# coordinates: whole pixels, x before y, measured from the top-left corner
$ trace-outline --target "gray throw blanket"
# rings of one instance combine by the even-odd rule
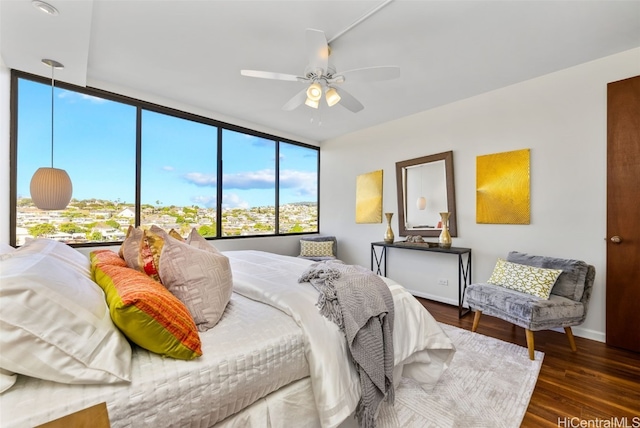
[[[382,279],[369,270],[362,267],[328,261],[323,263],[314,263],[303,273],[298,282],[310,282],[320,293],[317,304],[321,314],[337,324],[346,336],[350,353],[359,375],[362,394],[355,412],[361,428],[374,428],[379,406],[386,398],[390,404],[394,402],[393,374],[394,356],[392,335],[394,315],[394,307],[390,290]]]

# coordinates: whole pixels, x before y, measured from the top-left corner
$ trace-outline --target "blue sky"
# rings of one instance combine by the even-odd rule
[[[135,197],[135,107],[56,88],[55,93],[54,150],[53,166],[67,170],[73,184],[73,197],[77,199],[99,198],[132,203]],[[217,128],[149,111],[143,111],[142,124],[142,203],[183,206],[196,205],[214,207],[216,194]],[[275,195],[275,142],[229,130],[223,130],[223,208],[273,206]],[[38,167],[51,166],[51,86],[21,79],[19,87],[18,160],[18,197],[28,197],[31,177]],[[315,201],[317,193],[317,151],[282,142],[280,149],[280,203]]]

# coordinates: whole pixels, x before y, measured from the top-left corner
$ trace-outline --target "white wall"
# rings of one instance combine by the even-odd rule
[[[489,277],[498,257],[505,257],[511,249],[534,254],[583,260],[595,266],[597,274],[587,321],[575,331],[577,335],[604,341],[605,322],[606,146],[606,83],[640,74],[640,48],[618,54],[358,132],[322,143],[321,184],[321,228],[323,233],[336,235],[339,240],[340,257],[346,262],[370,266],[370,242],[383,240],[386,224],[355,224],[355,186],[357,174],[384,169],[383,212],[397,213],[395,162],[450,150],[454,152],[458,237],[453,239],[453,246],[473,248],[473,280],[482,281]],[[476,156],[527,148],[531,149],[531,225],[503,225],[475,224]],[[388,252],[389,276],[418,294],[447,302],[457,301],[457,260],[454,256],[406,250],[393,249]],[[395,214],[392,225],[397,236],[398,224]],[[449,286],[437,285],[440,278],[448,280]]]

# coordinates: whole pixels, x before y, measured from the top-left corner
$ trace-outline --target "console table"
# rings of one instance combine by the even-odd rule
[[[387,265],[386,252],[391,248],[456,255],[458,258],[458,299],[459,319],[472,311],[463,307],[464,296],[467,287],[471,282],[471,255],[472,251],[470,248],[452,247],[447,249],[438,247],[430,246],[427,244],[412,244],[401,242],[388,243],[384,242],[371,242],[371,270],[380,275],[387,276]],[[377,248],[382,248],[378,254]],[[376,270],[374,270],[374,262],[375,260]]]

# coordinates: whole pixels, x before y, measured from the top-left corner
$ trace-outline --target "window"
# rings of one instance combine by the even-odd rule
[[[288,143],[280,143],[279,158],[279,231],[283,233],[318,232],[318,206],[317,202],[318,188],[318,182],[319,154],[317,150]]]
[[[229,130],[223,130],[222,137],[223,169],[222,186],[222,236],[258,235],[267,234],[276,234],[275,219],[276,193],[275,189],[276,145],[275,141],[257,137]]]
[[[65,89],[55,88],[54,146],[53,167],[66,169],[73,182],[73,199],[67,209],[60,211],[40,211],[31,203],[29,187],[32,175],[41,166],[51,166],[51,86],[24,79],[18,79],[18,92],[17,144],[15,244],[22,245],[27,238],[42,236],[73,243],[116,241],[122,240],[128,224],[133,224],[133,217],[118,215],[123,212],[133,212],[135,197],[135,181],[136,113],[134,107],[95,96],[91,96]]]
[[[184,236],[188,235],[192,227],[197,227],[203,236],[216,237],[217,127],[143,109],[142,114],[141,182],[141,225],[150,225],[154,224],[167,230],[174,229]]]
[[[112,243],[122,241],[129,225],[158,225],[168,230],[173,228],[185,236],[194,226],[203,236],[223,238],[318,232],[318,217],[319,148],[257,132],[103,91],[55,82],[54,167],[65,169],[73,182],[73,197],[68,207],[60,211],[40,211],[31,203],[29,186],[32,175],[40,166],[51,166],[51,85],[46,79],[13,70],[12,75],[12,108],[11,171],[12,198],[11,203],[11,243],[21,245],[27,238],[41,236],[76,244]]]

